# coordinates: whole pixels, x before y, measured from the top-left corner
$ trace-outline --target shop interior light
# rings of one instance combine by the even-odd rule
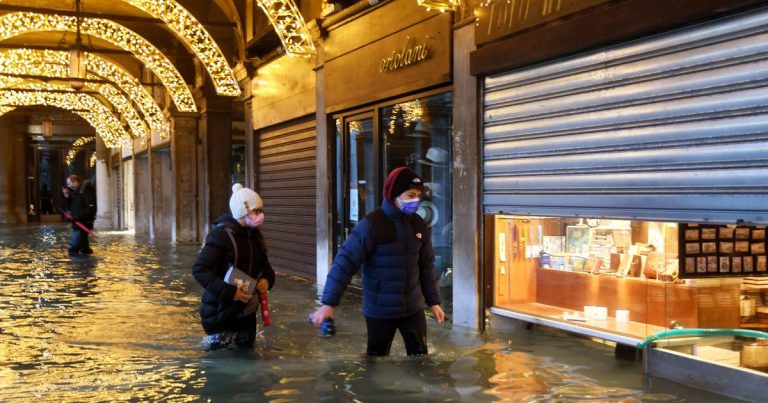
[[[417,0],[417,5],[424,7],[429,11],[433,9],[439,10],[440,12],[444,12],[450,10],[456,10],[460,5],[460,0]]]
[[[168,26],[182,41],[186,45],[190,47],[192,51],[202,63],[210,75],[217,94],[229,96],[239,96],[241,92],[233,71],[228,64],[220,49],[212,37],[190,12],[174,0],[122,0],[125,2],[165,22]]]
[[[178,110],[184,112],[193,112],[197,111],[191,92],[178,71],[166,56],[140,35],[113,21],[104,19],[83,17],[79,19],[81,23],[81,31],[85,34],[95,36],[129,51],[157,75],[170,94]],[[0,18],[0,41],[31,32],[50,31],[76,31],[78,26],[78,19],[70,16],[24,12],[4,14]]]
[[[270,22],[273,26],[285,49],[286,53],[290,56],[296,56],[311,57],[315,55],[315,48],[308,29],[302,16],[292,0],[258,0],[258,4],[267,16]]]

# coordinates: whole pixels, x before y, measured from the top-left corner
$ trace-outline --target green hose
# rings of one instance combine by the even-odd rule
[[[637,345],[637,349],[643,349],[650,345],[653,342],[659,339],[684,336],[736,336],[768,339],[768,333],[759,331],[743,329],[709,329],[687,328],[664,330],[648,337]]]

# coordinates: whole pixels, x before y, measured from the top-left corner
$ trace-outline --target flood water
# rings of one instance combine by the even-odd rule
[[[92,241],[97,257],[70,259],[66,253],[68,230],[66,225],[0,228],[0,401],[161,401],[384,402],[600,401],[604,402],[663,401],[722,402],[728,399],[660,380],[645,381],[640,363],[615,361],[611,347],[543,329],[479,334],[447,324],[429,323],[430,356],[409,359],[398,336],[390,358],[365,360],[365,323],[359,309],[361,300],[348,292],[336,314],[337,336],[327,339],[318,337],[318,331],[306,322],[306,314],[316,307],[317,292],[313,283],[281,275],[269,297],[274,325],[260,333],[255,349],[231,349],[209,352],[204,349],[197,312],[201,289],[190,274],[199,245],[170,246],[165,242],[149,243],[124,232],[102,232]]]

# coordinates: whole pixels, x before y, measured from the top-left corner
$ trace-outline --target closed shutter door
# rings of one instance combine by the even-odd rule
[[[316,136],[314,120],[285,126],[277,129],[256,133],[257,148],[256,167],[256,190],[263,199],[265,212],[265,222],[262,227],[263,233],[267,243],[269,259],[274,269],[279,272],[299,275],[308,278],[316,278],[316,157]]]
[[[484,209],[486,213],[500,212],[562,216],[582,216],[655,219],[677,221],[768,222],[768,9],[758,11],[565,59],[484,79],[483,180]]]

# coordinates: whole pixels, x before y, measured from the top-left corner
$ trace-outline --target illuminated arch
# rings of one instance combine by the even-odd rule
[[[77,155],[81,151],[83,151],[82,147],[87,144],[95,141],[95,137],[88,136],[86,137],[81,137],[77,139],[73,142],[66,155],[65,160],[66,165],[71,165]]]
[[[151,130],[156,132],[164,139],[169,137],[170,127],[159,106],[145,88],[130,74],[113,62],[91,53],[86,53],[87,79],[101,79],[109,81],[126,93],[137,106],[144,116]],[[36,75],[66,79],[69,73],[66,66],[69,61],[69,53],[64,51],[25,49],[8,49],[0,52],[0,73]],[[127,103],[121,92],[118,96]],[[102,91],[111,92],[108,88]]]
[[[94,18],[81,18],[81,31],[86,34],[98,37],[131,52],[158,76],[170,94],[179,111],[188,112],[193,112],[197,111],[192,94],[175,66],[153,45],[141,36],[119,24],[109,20]],[[6,14],[0,17],[0,41],[16,36],[31,32],[48,31],[70,31],[75,32],[77,28],[77,21],[76,17],[25,12]]]
[[[172,31],[187,45],[203,64],[210,75],[217,94],[231,96],[239,96],[241,92],[238,86],[234,73],[228,64],[217,44],[207,31],[187,9],[180,5],[174,0],[122,0],[125,2],[165,22]]]
[[[128,124],[134,137],[147,137],[149,132],[147,127],[136,111],[122,93],[110,84],[95,84],[95,89],[103,97],[105,101],[114,106]],[[36,80],[24,80],[25,82],[15,84],[12,89],[34,90],[41,91],[66,91],[75,93],[75,90],[65,83],[57,85],[49,83],[37,83]],[[66,72],[67,70],[66,66],[55,65]],[[93,97],[89,94],[82,94],[91,97]]]
[[[115,116],[100,102],[93,97],[87,94],[72,92],[19,91],[15,90],[0,90],[0,106],[21,106],[34,105],[53,106],[74,112],[86,119],[96,130],[107,146],[111,148],[119,147],[130,144],[130,137]]]
[[[283,44],[287,54],[290,56],[298,56],[311,57],[315,55],[315,48],[310,35],[303,18],[294,4],[292,0],[257,0],[258,4],[267,16]]]

